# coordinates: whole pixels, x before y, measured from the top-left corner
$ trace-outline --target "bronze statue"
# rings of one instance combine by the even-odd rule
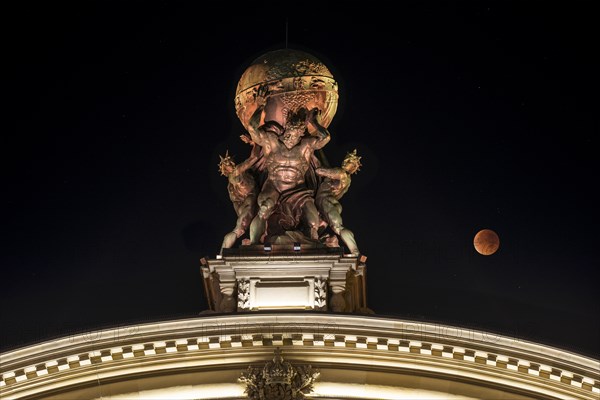
[[[347,153],[341,168],[320,168],[316,169],[316,173],[325,178],[320,185],[316,195],[316,204],[321,214],[333,232],[339,236],[346,245],[351,254],[358,255],[359,251],[352,231],[343,226],[341,214],[343,206],[338,202],[347,191],[351,183],[351,175],[358,172],[361,166],[360,157],[356,153],[356,149],[352,152]]]
[[[254,178],[250,172],[250,167],[251,169],[259,158],[259,147],[246,139],[245,141],[253,145],[250,157],[241,163],[236,165],[232,158],[226,153],[225,157],[220,157],[219,169],[222,175],[228,177],[228,191],[235,210],[238,216],[235,228],[229,233],[225,235],[221,248],[221,254],[223,249],[232,247],[236,240],[243,235],[250,225],[252,220],[256,214],[257,205],[256,201],[257,195],[257,186]]]
[[[220,163],[221,173],[228,176],[230,197],[238,214],[236,228],[225,236],[221,250],[233,246],[236,240],[248,229],[252,245],[269,241],[274,243],[307,242],[317,246],[337,247],[339,237],[353,255],[359,254],[353,233],[342,225],[340,198],[348,191],[352,174],[357,172],[361,164],[356,152],[349,153],[340,168],[320,168],[326,164],[321,150],[331,139],[327,128],[336,112],[338,99],[337,84],[328,68],[312,55],[296,50],[284,49],[267,53],[255,60],[246,70],[238,83],[235,100],[236,113],[249,136],[243,134],[241,139],[253,146],[252,155],[238,167],[226,156]]]
[[[314,191],[306,186],[305,177],[314,156],[314,151],[322,148],[330,141],[330,135],[327,129],[318,122],[319,108],[313,108],[309,111],[303,107],[288,113],[284,127],[274,121],[268,121],[260,125],[264,112],[264,105],[260,105],[256,110],[249,121],[248,130],[254,143],[262,147],[264,167],[267,173],[266,179],[258,196],[258,212],[251,224],[250,231],[250,239],[253,244],[259,243],[265,233],[267,221],[277,206],[282,205],[290,212],[301,215],[303,221],[308,226],[310,239],[318,240],[319,215],[314,202]]]

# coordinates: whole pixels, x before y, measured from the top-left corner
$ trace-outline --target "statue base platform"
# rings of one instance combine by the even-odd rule
[[[201,268],[206,296],[209,304],[209,312],[248,312],[266,310],[309,310],[362,313],[373,313],[366,307],[366,257],[362,255],[352,255],[344,254],[341,248],[308,243],[243,245],[238,248],[226,249],[214,259],[201,259]]]

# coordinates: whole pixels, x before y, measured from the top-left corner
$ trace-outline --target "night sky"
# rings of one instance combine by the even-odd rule
[[[199,2],[29,2],[3,10],[2,86],[6,103],[2,141],[3,167],[0,343],[3,350],[72,333],[196,315],[207,308],[199,266],[200,257],[216,257],[224,235],[234,227],[236,216],[216,164],[227,149],[240,163],[251,149],[237,138],[245,132],[234,111],[236,83],[247,66],[261,54],[286,47],[286,19],[288,27],[288,47],[312,53],[329,67],[340,87],[338,110],[329,129],[333,139],[323,150],[331,164],[339,166],[346,152],[356,148],[364,164],[342,201],[344,224],[353,231],[362,252],[368,257],[368,305],[378,315],[461,326],[543,343],[599,358],[600,348],[600,297],[598,289],[598,231],[593,216],[596,210],[598,135],[597,92],[592,88],[599,69],[592,61],[597,49],[593,2],[398,2],[393,10],[369,1],[370,6],[302,4],[297,8],[248,3],[248,9],[209,11]],[[480,256],[473,248],[473,236],[482,228],[494,229],[500,237],[500,250],[492,256]]]

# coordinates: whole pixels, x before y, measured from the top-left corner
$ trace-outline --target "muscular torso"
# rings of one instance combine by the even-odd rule
[[[309,163],[311,152],[310,146],[307,145],[304,140],[294,147],[289,149],[278,140],[270,142],[265,150],[265,166],[268,172],[268,178],[279,192],[296,187],[304,182],[304,177],[309,167]]]

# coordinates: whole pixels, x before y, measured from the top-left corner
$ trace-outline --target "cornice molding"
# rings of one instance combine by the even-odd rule
[[[142,376],[180,371],[213,371],[227,369],[245,370],[249,364],[259,364],[272,357],[274,347],[281,347],[289,361],[309,364],[322,370],[328,368],[381,372],[407,373],[469,383],[542,398],[598,399],[600,395],[600,361],[557,348],[482,331],[452,326],[381,317],[309,312],[305,313],[244,313],[202,316],[197,318],[167,321],[94,331],[28,346],[1,354],[0,394],[3,399],[38,398],[59,389],[83,387],[90,382],[124,380]]]

